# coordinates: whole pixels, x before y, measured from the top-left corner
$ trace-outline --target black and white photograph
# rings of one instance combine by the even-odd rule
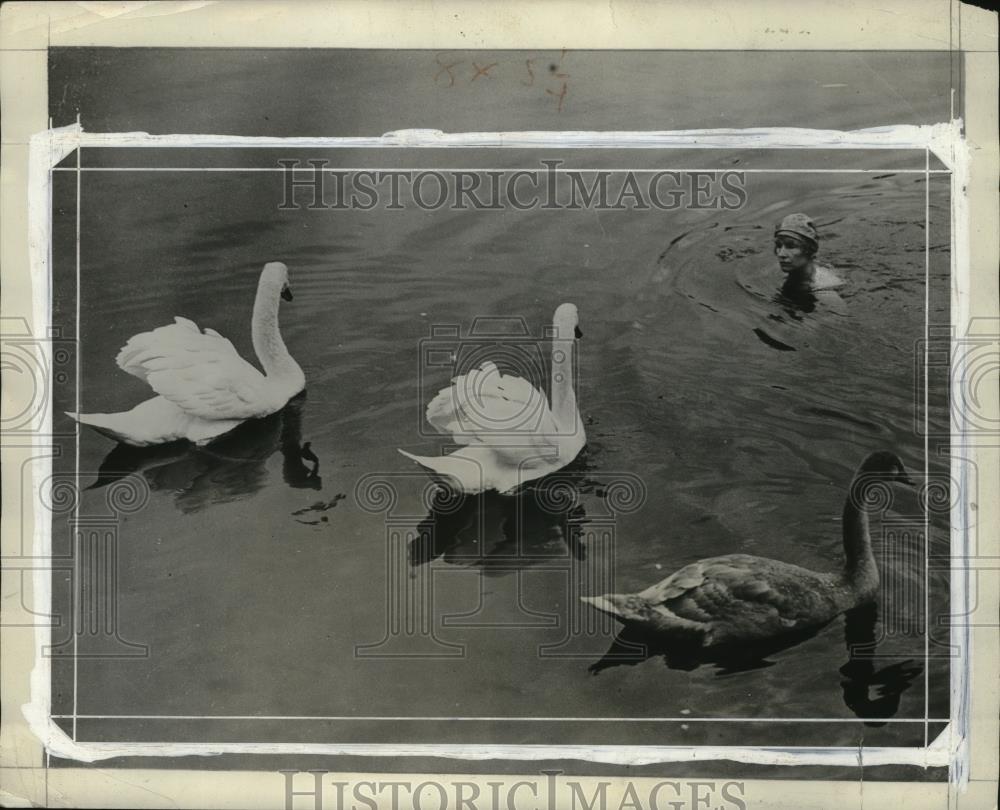
[[[272,772],[275,789],[261,807],[657,807],[656,796],[629,783],[621,802],[573,777],[710,779],[660,790],[661,807],[755,807],[744,779],[954,783],[967,746],[969,669],[967,565],[981,483],[968,436],[988,421],[996,324],[969,326],[967,220],[966,65],[961,50],[644,50],[569,48],[47,47],[47,128],[31,138],[32,273],[43,274],[47,393],[34,418],[48,448],[12,474],[29,484],[45,464],[36,529],[18,542],[53,561],[18,576],[34,581],[30,628],[40,640],[26,705],[10,706],[42,740],[46,769]],[[391,774],[531,774],[549,784],[517,797],[510,788],[403,790],[328,781],[323,806],[321,780],[352,771]]]
[[[53,170],[53,322],[79,338],[79,384],[56,388],[53,428],[72,435],[61,457],[83,476],[77,514],[99,513],[117,494],[144,501],[116,532],[114,556],[118,597],[114,634],[92,640],[122,654],[86,657],[88,637],[73,637],[65,664],[53,659],[53,714],[75,740],[189,739],[192,734],[289,742],[631,743],[852,745],[860,734],[873,746],[925,746],[948,723],[948,638],[925,629],[924,610],[947,613],[947,571],[925,572],[926,555],[948,553],[948,463],[925,455],[925,438],[947,439],[946,369],[934,369],[927,411],[912,381],[928,326],[948,323],[950,172],[925,150],[632,149],[408,147],[371,148],[77,149]],[[665,60],[695,67],[704,57],[578,53],[414,54],[226,55],[240,79],[266,63],[273,78],[355,70],[358,63],[417,77],[439,98],[463,66],[519,85],[534,64],[545,84],[666,72]],[[115,56],[52,52],[52,73],[72,77]],[[146,64],[188,66],[190,55],[127,55],[134,78]],[[948,102],[941,74],[929,64],[921,102]],[[53,126],[75,121],[78,110],[54,107]],[[272,715],[278,741],[253,718]],[[179,730],[170,715],[204,715]],[[540,110],[560,102],[536,91]],[[842,86],[815,91],[836,99]],[[913,58],[894,60],[911,75]]]

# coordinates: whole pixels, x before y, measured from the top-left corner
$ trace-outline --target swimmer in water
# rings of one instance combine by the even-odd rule
[[[797,213],[786,216],[776,227],[774,235],[774,251],[781,269],[786,275],[780,294],[787,299],[803,306],[806,311],[811,311],[815,302],[822,302],[840,314],[846,314],[846,308],[842,299],[832,290],[845,284],[830,267],[818,264],[815,260],[819,245],[819,237],[813,221],[805,214]]]

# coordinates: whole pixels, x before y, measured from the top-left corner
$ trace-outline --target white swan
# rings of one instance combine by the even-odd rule
[[[147,382],[157,394],[129,411],[115,413],[67,414],[113,439],[135,446],[154,445],[184,439],[203,445],[249,419],[263,417],[279,410],[306,385],[303,371],[288,352],[280,334],[278,320],[279,298],[291,300],[287,267],[278,261],[266,264],[260,276],[252,317],[252,341],[264,374],[239,356],[231,342],[210,328],[202,332],[193,321],[175,316],[175,323],[133,336],[115,357],[119,368]]]
[[[427,421],[439,432],[452,435],[453,441],[464,446],[450,455],[435,457],[417,456],[400,449],[400,453],[431,471],[432,476],[453,488],[466,493],[495,490],[505,494],[524,483],[558,470],[572,462],[586,443],[585,429],[577,408],[572,370],[575,339],[579,336],[577,307],[566,302],[558,307],[553,317],[555,332],[552,345],[551,406],[543,394],[523,378],[503,374],[493,362],[485,362],[477,369],[453,379],[452,385],[440,391],[429,404],[426,411]]]

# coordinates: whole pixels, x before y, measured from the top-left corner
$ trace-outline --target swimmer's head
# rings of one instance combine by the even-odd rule
[[[818,233],[812,220],[807,215],[799,213],[787,216],[777,225],[774,235],[774,251],[785,274],[803,270],[808,267],[818,250]]]
[[[814,223],[808,215],[801,213],[787,215],[776,227],[774,235],[776,239],[781,236],[789,237],[800,241],[812,250],[813,254],[817,251],[819,240],[818,233]]]

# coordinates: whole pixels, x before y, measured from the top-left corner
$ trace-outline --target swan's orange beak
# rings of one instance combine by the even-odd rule
[[[286,284],[282,289],[281,294],[281,298],[286,301],[293,301],[293,296],[290,287]]]

